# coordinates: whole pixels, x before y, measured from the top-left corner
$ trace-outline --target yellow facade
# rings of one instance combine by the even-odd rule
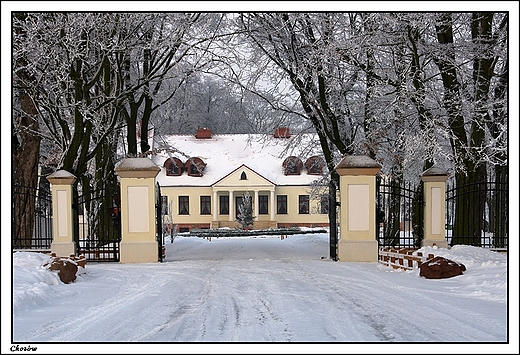
[[[171,228],[175,227],[180,231],[185,231],[193,229],[216,228],[228,227],[233,228],[239,225],[236,221],[238,201],[246,192],[251,196],[254,221],[253,229],[300,226],[311,227],[328,226],[328,215],[321,210],[321,199],[315,190],[307,186],[277,186],[244,165],[234,172],[223,178],[211,186],[163,186],[160,194],[166,198],[163,205],[167,205],[168,210],[163,212],[165,216],[165,224]],[[307,211],[300,211],[300,196],[308,196],[309,204],[308,213],[300,213]],[[188,201],[188,213],[182,213],[180,197]],[[201,196],[209,202],[209,210],[202,211]],[[284,212],[278,202],[278,196],[285,196],[281,198],[286,201],[286,208]],[[259,207],[261,198],[264,202],[263,210]],[[227,202],[221,200],[227,197]],[[223,209],[221,203],[225,204]]]
[[[161,195],[167,198],[168,211],[164,211],[165,216],[164,223],[181,231],[185,231],[193,229],[216,228],[228,227],[232,228],[239,225],[236,221],[236,198],[241,197],[247,192],[251,194],[254,220],[253,229],[284,227],[319,227],[328,226],[328,215],[321,212],[321,201],[310,196],[308,186],[286,186],[274,187],[274,190],[258,190],[257,196],[254,189],[242,186],[231,187],[227,190],[222,190],[211,187],[180,187],[161,187]],[[300,196],[309,195],[309,213],[299,213],[299,202]],[[277,199],[279,195],[287,197],[287,213],[277,213]],[[268,208],[265,214],[258,213],[258,201],[255,197],[266,196]],[[180,214],[179,196],[188,197],[189,214]],[[201,214],[201,196],[209,197],[211,209],[209,214]],[[220,196],[227,196],[229,200],[229,213],[225,214],[220,213]]]

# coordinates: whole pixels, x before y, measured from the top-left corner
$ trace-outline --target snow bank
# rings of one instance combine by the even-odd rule
[[[57,273],[50,271],[43,267],[44,263],[50,260],[49,256],[44,254],[32,252],[17,252],[13,254],[13,311],[19,311],[19,310],[44,303],[55,295],[59,290],[52,287],[62,283]]]
[[[13,305],[13,312],[17,312],[25,309],[44,304],[55,298],[62,297],[66,289],[60,286],[66,285],[60,279],[57,271],[51,271],[42,265],[50,261],[51,257],[48,255],[36,252],[17,252],[13,254],[13,293],[12,297]],[[85,271],[78,268],[77,277]]]
[[[450,248],[424,247],[419,250],[425,255],[432,254],[446,258],[465,265],[466,271],[461,275],[444,281],[455,282],[458,284],[457,292],[465,293],[470,297],[482,299],[487,299],[507,303],[507,292],[503,292],[507,287],[507,255],[483,248],[465,245],[457,245]]]

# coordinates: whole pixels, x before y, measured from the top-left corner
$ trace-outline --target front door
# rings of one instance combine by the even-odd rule
[[[240,214],[239,212],[239,209],[243,202],[243,196],[236,196],[235,201],[235,210],[236,214],[235,215],[238,220]]]

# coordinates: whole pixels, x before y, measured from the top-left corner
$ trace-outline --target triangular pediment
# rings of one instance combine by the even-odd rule
[[[275,184],[255,171],[245,165],[243,165],[238,168],[232,171],[228,174],[216,182],[211,186],[216,187],[223,187],[227,188],[234,187],[273,187]]]

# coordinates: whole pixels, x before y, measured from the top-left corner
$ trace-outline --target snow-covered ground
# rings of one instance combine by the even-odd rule
[[[42,265],[49,257],[33,252],[13,253],[12,318],[12,343],[2,345],[2,354],[13,344],[38,347],[38,351],[51,353],[126,352],[155,353],[159,352],[258,353],[268,351],[306,353],[340,352],[431,352],[514,353],[518,346],[518,316],[517,281],[510,280],[508,300],[508,265],[506,255],[475,247],[457,246],[450,249],[424,248],[424,253],[433,253],[464,264],[468,268],[463,275],[448,279],[434,280],[419,277],[419,270],[396,270],[378,263],[356,263],[334,262],[329,259],[328,234],[293,235],[283,240],[276,237],[200,239],[178,236],[173,242],[167,241],[167,256],[164,263],[131,264],[89,262],[73,284],[62,284],[56,273],[45,270]],[[2,344],[9,338],[6,329],[4,293],[2,293]],[[285,343],[307,343],[287,348]],[[389,343],[399,343],[399,350],[389,347]]]

